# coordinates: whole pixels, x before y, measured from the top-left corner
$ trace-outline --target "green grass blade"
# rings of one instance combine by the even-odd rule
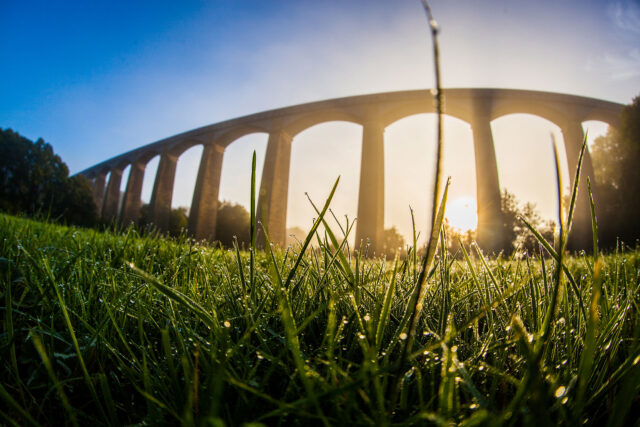
[[[300,250],[297,258],[293,266],[290,271],[284,284],[285,288],[288,288],[294,276],[299,265],[303,258],[305,252],[317,230],[325,215],[327,211],[337,188],[340,178],[339,176],[335,182],[322,210],[315,221],[304,242]]]
[[[599,255],[598,238],[598,233],[596,212],[595,207],[591,185],[590,179],[587,179],[588,191],[590,207],[591,219],[592,228],[593,244],[593,262],[595,263]]]
[[[186,307],[199,317],[205,324],[215,332],[219,329],[219,326],[215,316],[215,311],[213,311],[214,315],[212,316],[201,306],[190,298],[179,291],[164,284],[157,278],[137,267],[132,263],[128,263],[129,267],[140,276],[144,279],[156,289],[172,300]]]
[[[582,166],[584,154],[586,148],[587,140],[585,134],[585,138],[580,151],[577,165],[574,178],[570,201],[569,210],[566,222],[566,233],[569,233],[571,228],[573,218],[579,189],[579,181],[581,173]],[[554,145],[556,148],[555,155],[557,160],[559,157],[557,151],[557,145],[554,140]]]
[[[33,331],[30,333],[31,339],[37,351],[41,358],[47,372],[66,411],[69,416],[70,421],[73,426],[79,426],[75,411],[72,407],[62,385],[58,380],[46,350],[39,335]]]

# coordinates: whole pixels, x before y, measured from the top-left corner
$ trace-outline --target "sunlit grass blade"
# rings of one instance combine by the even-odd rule
[[[455,354],[455,350],[449,347],[446,342],[454,333],[453,317],[451,313],[447,320],[447,329],[445,333],[445,342],[442,343],[442,354],[441,379],[438,393],[439,409],[439,413],[446,418],[452,418],[456,413],[458,409],[457,388],[457,380],[456,367],[454,362]]]
[[[591,378],[594,359],[597,348],[596,339],[599,327],[599,316],[598,307],[601,294],[602,278],[602,270],[603,266],[600,258],[595,263],[592,285],[592,291],[591,300],[589,308],[589,317],[587,318],[586,333],[584,340],[584,346],[581,356],[577,375],[578,381],[576,403],[577,413],[582,413],[585,398],[587,390],[587,386]]]
[[[212,316],[201,306],[190,298],[179,291],[164,284],[157,278],[142,270],[131,263],[128,263],[130,268],[160,292],[172,300],[177,302],[190,310],[195,314],[210,328],[214,331],[218,331],[219,327],[214,311]]]
[[[405,313],[405,317],[407,320],[408,330],[404,333],[404,343],[399,361],[397,366],[400,370],[404,369],[408,356],[411,351],[424,302],[423,300],[426,292],[427,276],[434,258],[444,218],[446,203],[450,180],[447,181],[440,204],[438,204],[437,213],[432,229],[428,247],[423,262],[421,271],[413,292],[408,302]],[[391,397],[392,407],[396,406],[397,390],[401,376],[396,376],[396,383],[391,390]],[[402,325],[403,331],[406,326]]]
[[[554,151],[554,157],[556,168],[557,191],[558,197],[558,207],[559,233],[556,266],[556,270],[554,273],[554,281],[547,310],[539,333],[540,337],[534,346],[534,350],[536,361],[540,359],[550,342],[549,335],[549,329],[554,316],[558,300],[559,291],[562,284],[563,274],[562,274],[567,231],[564,215],[563,188],[563,183],[559,159],[560,159],[558,146],[552,134],[552,139]],[[575,202],[575,193],[572,197],[573,202]],[[574,193],[577,188],[574,184]]]
[[[591,221],[592,226],[593,246],[593,262],[595,263],[599,255],[598,238],[598,232],[596,212],[591,185],[590,179],[587,179],[588,191],[589,201],[590,205]]]
[[[347,228],[344,233],[343,242],[339,243],[335,235],[324,218],[324,216],[318,209],[307,193],[307,198],[319,217],[322,216],[322,222],[326,232],[329,237],[340,262],[340,264],[348,282],[353,287],[355,284],[355,276],[351,268],[349,261],[343,251],[343,248],[346,243],[350,228]]]
[[[558,253],[548,241],[524,218],[519,218],[531,232],[542,246],[553,258],[556,262],[560,263],[560,257]],[[576,296],[583,318],[587,319],[586,309],[584,305],[582,296],[579,290],[573,275],[565,264],[562,264],[562,269],[570,284],[572,290]]]
[[[377,319],[375,339],[375,346],[379,349],[381,344],[383,335],[388,322],[392,300],[396,292],[396,281],[398,265],[398,259],[396,257],[390,282],[384,294],[383,303],[380,313]]]
[[[256,189],[255,187],[256,179],[255,173],[256,169],[256,153],[254,149],[252,157],[251,177],[250,200],[250,276],[250,286],[252,297],[255,289],[255,262],[256,240],[256,211],[255,213],[256,205],[255,195]]]
[[[587,143],[586,133],[579,155],[574,178],[573,181],[573,186],[570,199],[569,209],[566,221],[566,234],[570,233],[571,226],[573,220],[576,203],[578,196],[579,186],[579,182],[581,174],[583,159]],[[556,148],[555,155],[558,160],[558,153]],[[557,145],[554,139],[554,146],[558,147]]]
[[[284,285],[285,288],[288,288],[302,260],[306,250],[314,236],[319,226],[322,222],[332,200],[341,177],[338,177],[335,182],[329,195],[322,210],[316,219],[311,229],[308,233],[293,266],[290,270]]]

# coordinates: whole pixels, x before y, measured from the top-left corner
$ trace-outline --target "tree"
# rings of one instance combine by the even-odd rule
[[[516,249],[520,249],[529,253],[533,252],[538,248],[539,242],[533,234],[525,225],[520,218],[524,218],[548,241],[553,242],[555,230],[555,223],[551,220],[544,220],[538,212],[534,203],[528,202],[523,204],[516,198],[514,194],[505,189],[502,194],[501,199],[501,206],[503,218],[503,234],[505,237],[505,244],[504,248],[505,253],[510,254]]]
[[[595,175],[598,191],[598,198],[595,202],[597,209],[597,216],[600,242],[604,246],[612,247],[616,243],[616,239],[620,238],[627,243],[633,243],[640,238],[640,223],[637,219],[637,213],[640,208],[640,144],[640,96],[634,98],[633,103],[623,108],[620,119],[620,125],[618,129],[610,128],[607,134],[596,139],[591,149]]]
[[[235,236],[240,246],[250,244],[250,213],[241,205],[225,201],[219,203],[216,224],[216,240],[220,241],[224,247],[232,247]]]
[[[172,236],[179,236],[187,230],[188,222],[187,207],[180,207],[176,208],[172,208],[169,219],[169,228],[168,233]]]
[[[13,214],[22,213],[31,215],[41,214],[51,218],[79,225],[88,226],[94,225],[98,219],[90,184],[85,178],[80,176],[69,177],[68,167],[54,151],[51,145],[39,138],[35,143],[8,129],[4,130],[0,129],[0,210]]]
[[[176,208],[172,208],[170,213],[169,222],[167,233],[172,236],[180,236],[188,226],[188,222],[187,207],[178,207]],[[149,204],[144,204],[141,206],[138,224],[139,227],[143,228],[152,224],[153,222],[151,218],[151,208]]]
[[[453,227],[447,218],[444,219],[443,227],[446,241],[446,246],[449,252],[453,255],[457,254],[459,258],[463,255],[459,252],[461,244],[465,246],[467,250],[476,239],[476,235],[475,230],[462,231]]]
[[[382,251],[384,255],[387,259],[392,259],[398,251],[402,252],[404,249],[405,241],[404,239],[397,230],[395,226],[384,230],[383,235],[383,240]]]

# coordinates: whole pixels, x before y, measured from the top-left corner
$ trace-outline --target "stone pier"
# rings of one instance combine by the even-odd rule
[[[211,143],[204,146],[200,164],[189,216],[189,229],[191,234],[197,239],[215,240],[216,223],[218,207],[218,198],[221,176],[224,147]]]
[[[355,246],[364,250],[369,243],[368,254],[374,253],[379,254],[383,251],[384,215],[384,128],[379,120],[369,119],[363,125],[362,149],[361,162]]]
[[[120,218],[121,223],[126,226],[132,223],[137,224],[140,215],[141,201],[141,194],[146,164],[141,162],[136,162],[130,165],[130,169],[129,176],[125,192]]]
[[[258,222],[257,229],[257,242],[258,246],[264,246],[265,241],[262,226],[266,229],[271,242],[280,246],[284,246],[286,241],[286,225],[288,190],[292,138],[285,130],[279,129],[270,133],[263,168],[256,213]]]
[[[120,166],[119,168],[111,168],[110,174],[102,209],[102,218],[106,221],[113,221],[117,219],[120,189],[123,170]]]
[[[171,206],[177,161],[177,157],[168,152],[162,152],[157,172],[150,203],[150,210],[151,220],[160,230],[167,231],[169,228],[169,223],[171,212]]]
[[[490,253],[498,251],[504,246],[503,218],[501,208],[501,196],[495,150],[491,128],[490,111],[490,106],[484,104],[481,108],[477,106],[471,124],[473,137],[475,160],[476,180],[477,216],[478,221],[476,237],[479,246]]]

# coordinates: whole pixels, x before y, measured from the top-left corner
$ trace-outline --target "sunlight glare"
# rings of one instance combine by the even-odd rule
[[[446,211],[446,217],[453,228],[464,232],[468,230],[475,230],[477,227],[477,208],[475,199],[467,196],[468,197],[461,197],[454,200],[447,204]]]

